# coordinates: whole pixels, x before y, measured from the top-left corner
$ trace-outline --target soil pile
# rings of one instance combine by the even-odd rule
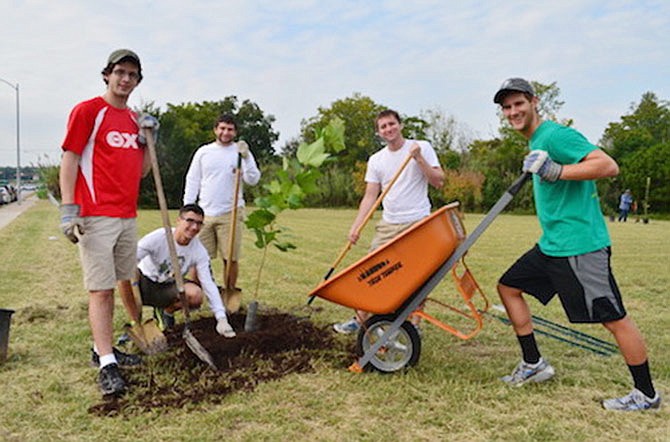
[[[135,414],[162,408],[180,408],[203,402],[219,403],[225,395],[238,391],[251,391],[259,383],[277,379],[292,373],[301,373],[313,371],[316,363],[320,362],[339,368],[345,368],[354,358],[353,341],[348,344],[336,339],[329,326],[317,327],[307,319],[276,311],[259,311],[257,315],[258,331],[244,333],[245,312],[241,312],[229,316],[230,323],[237,332],[237,338],[227,339],[215,333],[215,318],[196,318],[191,324],[191,331],[212,356],[218,371],[210,368],[189,350],[181,336],[183,325],[179,325],[172,331],[166,333],[169,349],[161,354],[144,357],[144,365],[123,371],[131,392],[121,398],[107,398],[88,410],[93,414],[104,416]]]

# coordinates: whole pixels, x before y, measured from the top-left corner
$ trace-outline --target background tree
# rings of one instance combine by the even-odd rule
[[[670,174],[670,107],[667,101],[659,100],[653,92],[647,92],[642,95],[640,102],[631,104],[629,114],[622,116],[618,122],[609,123],[600,142],[604,149],[617,160],[620,166],[620,173],[604,191],[603,197],[611,212],[616,210],[620,194],[627,188],[631,189],[636,200],[641,203],[644,196],[647,177],[651,178],[651,186],[649,206],[653,212],[670,212],[670,186],[668,178]],[[638,204],[639,209],[643,206]]]
[[[464,159],[468,152],[472,138],[464,127],[453,117],[438,107],[421,111],[420,118],[426,123],[424,131],[425,140],[430,141],[446,174],[445,184],[442,189],[435,189],[429,186],[429,193],[431,200],[436,207],[456,200],[460,202],[462,210],[479,210],[482,202],[482,190],[484,177],[481,173],[465,167]]]

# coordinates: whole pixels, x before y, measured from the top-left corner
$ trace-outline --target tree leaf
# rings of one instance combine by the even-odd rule
[[[320,167],[321,165],[329,156],[325,151],[324,138],[319,138],[311,144],[301,144],[298,149],[297,154],[297,159],[301,164],[313,167]]]

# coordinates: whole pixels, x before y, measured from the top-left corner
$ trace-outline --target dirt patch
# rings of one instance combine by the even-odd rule
[[[123,371],[130,390],[123,398],[105,400],[89,408],[89,412],[96,415],[105,416],[140,414],[149,410],[182,408],[205,402],[218,403],[228,394],[239,391],[251,391],[257,384],[280,378],[292,373],[302,373],[314,371],[316,364],[320,363],[344,369],[351,363],[354,357],[353,340],[337,339],[329,326],[316,326],[308,319],[277,311],[258,312],[257,318],[259,330],[248,333],[244,332],[245,312],[230,315],[229,319],[237,333],[237,338],[227,339],[215,333],[215,318],[202,318],[194,320],[191,325],[191,331],[212,356],[218,370],[214,370],[198,359],[187,347],[181,335],[183,325],[178,325],[174,331],[166,333],[169,349],[165,352],[145,358],[143,366]]]

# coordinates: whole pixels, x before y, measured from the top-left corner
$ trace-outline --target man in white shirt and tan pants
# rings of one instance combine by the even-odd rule
[[[241,159],[241,179],[244,184],[256,185],[262,176],[246,143],[234,141],[237,134],[237,124],[231,115],[223,114],[216,121],[213,129],[217,139],[213,142],[202,146],[195,152],[187,173],[183,201],[184,205],[197,203],[204,209],[205,221],[199,237],[213,261],[220,252],[224,265],[224,273],[223,285],[228,288],[235,288],[239,270],[239,261],[244,215],[244,202],[242,185],[240,185],[237,199],[238,203],[235,237],[231,262],[227,262],[231,217],[233,209],[235,182],[239,155]]]

